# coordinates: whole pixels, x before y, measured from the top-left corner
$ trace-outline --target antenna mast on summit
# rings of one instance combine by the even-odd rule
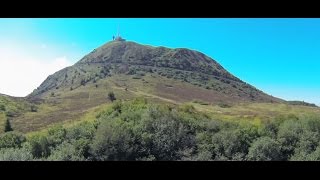
[[[115,38],[113,35],[113,40],[120,41],[127,41],[121,37],[120,34],[120,27],[118,23],[117,34]]]
[[[117,37],[121,37],[120,36],[119,33],[120,35],[119,28],[119,23],[118,26]]]

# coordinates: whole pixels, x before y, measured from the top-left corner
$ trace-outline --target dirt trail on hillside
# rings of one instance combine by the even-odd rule
[[[138,95],[143,95],[147,97],[150,97],[162,100],[168,102],[175,104],[182,104],[178,102],[170,99],[165,98],[155,95],[151,94],[141,91],[136,91],[129,89],[126,90],[128,91]],[[115,89],[120,89],[125,91],[125,88],[117,86],[112,87]]]

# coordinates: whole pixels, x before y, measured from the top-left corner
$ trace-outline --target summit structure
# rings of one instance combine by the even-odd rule
[[[127,41],[125,39],[120,36],[119,25],[118,28],[116,37],[114,36],[113,35],[113,40],[116,41]]]

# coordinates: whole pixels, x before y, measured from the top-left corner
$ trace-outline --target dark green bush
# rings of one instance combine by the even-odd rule
[[[50,154],[50,145],[46,136],[42,135],[38,135],[31,137],[28,141],[32,155],[34,156],[32,157],[39,158],[48,157]]]
[[[0,111],[6,111],[6,108],[4,104],[0,104]]]
[[[113,92],[109,92],[108,95],[109,100],[112,102],[116,100],[115,94]]]
[[[13,132],[8,132],[0,135],[0,149],[3,148],[18,148],[22,147],[22,142],[23,144],[26,140],[25,136],[20,133],[12,131]]]

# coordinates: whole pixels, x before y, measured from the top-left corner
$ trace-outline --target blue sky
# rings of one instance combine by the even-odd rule
[[[158,18],[140,19],[81,18],[77,19],[63,18],[64,19],[43,18],[41,19],[0,19],[0,93],[18,96],[25,96],[38,86],[49,75],[62,68],[73,64],[95,48],[111,40],[119,24],[121,35],[128,40],[155,46],[184,47],[200,51],[218,61],[223,67],[236,76],[269,94],[289,100],[303,100],[320,105],[320,80],[320,19],[305,19],[301,18],[283,19],[243,19],[237,18],[223,19],[219,18],[191,19],[162,19]]]

